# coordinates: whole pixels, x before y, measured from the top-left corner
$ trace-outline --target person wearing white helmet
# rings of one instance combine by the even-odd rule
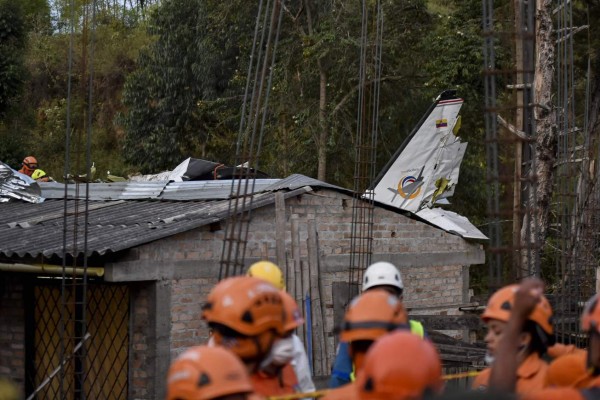
[[[396,296],[402,301],[403,295],[404,287],[400,271],[392,263],[384,261],[380,261],[372,264],[367,268],[363,275],[362,292],[377,288],[382,289]],[[336,388],[348,384],[354,380],[354,369],[351,358],[349,353],[348,344],[344,342],[340,342],[338,348],[329,385],[330,388]],[[411,332],[421,337],[425,336],[424,328],[419,321],[409,320]]]

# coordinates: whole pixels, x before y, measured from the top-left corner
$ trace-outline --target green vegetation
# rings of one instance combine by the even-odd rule
[[[188,156],[233,163],[258,2],[209,0],[98,0],[94,21],[90,0],[75,0],[75,10],[70,9],[71,0],[0,0],[0,159],[17,168],[25,155],[34,154],[48,173],[61,181],[64,169],[67,113],[71,120],[71,174],[85,173],[85,144],[88,108],[92,110],[92,158],[99,178],[107,174],[125,175],[136,172],[156,172],[171,168]],[[276,177],[301,173],[346,187],[353,187],[354,136],[356,131],[361,13],[360,2],[307,0],[286,3],[259,168]],[[456,88],[464,101],[461,135],[469,144],[451,209],[469,217],[476,226],[486,223],[485,143],[484,139],[481,16],[481,0],[387,0],[382,2],[385,14],[377,166],[382,167],[406,137],[436,95],[447,88]],[[575,20],[587,24],[589,10],[590,33],[577,34],[575,70],[579,79],[587,69],[588,49],[592,49],[591,110],[600,108],[600,57],[598,52],[600,5],[597,1],[575,2]],[[498,42],[497,67],[512,68],[513,59],[510,38]],[[499,29],[511,30],[511,1],[496,2]],[[71,94],[67,95],[71,24],[73,31]],[[509,189],[501,201],[503,208],[512,207]],[[504,149],[502,162],[511,168],[512,156]],[[500,101],[509,97],[502,93],[505,82],[498,81]],[[91,66],[93,97],[88,104]],[[586,90],[583,78],[576,85],[579,91]],[[581,101],[577,103],[578,118],[583,114]]]

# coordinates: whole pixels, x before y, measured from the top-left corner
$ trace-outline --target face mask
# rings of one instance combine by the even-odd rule
[[[272,347],[270,352],[266,359],[261,362],[261,368],[273,364],[280,366],[282,366],[290,362],[293,358],[293,338],[290,336],[289,338],[285,338],[276,340]]]

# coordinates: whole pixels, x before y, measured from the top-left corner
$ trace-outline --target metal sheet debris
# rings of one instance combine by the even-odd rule
[[[31,203],[40,203],[44,201],[44,199],[41,195],[41,189],[37,182],[28,176],[20,173],[1,161],[0,164],[0,203],[5,203],[11,201],[19,200]]]

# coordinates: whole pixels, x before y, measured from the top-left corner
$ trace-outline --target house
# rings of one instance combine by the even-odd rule
[[[208,331],[200,317],[202,301],[218,279],[232,181],[164,182],[125,182],[89,185],[89,202],[84,201],[85,185],[70,185],[66,197],[64,185],[56,183],[41,184],[44,203],[11,202],[0,205],[0,375],[9,376],[29,395],[59,368],[63,354],[69,360],[40,391],[37,398],[57,398],[61,390],[85,392],[89,398],[164,399],[165,379],[170,360],[189,346],[207,342]],[[283,179],[261,179],[256,181],[247,237],[245,265],[264,258],[279,261],[287,275],[287,289],[303,304],[313,323],[300,333],[310,346],[313,371],[318,375],[328,375],[335,350],[334,324],[347,302],[352,228],[352,192],[299,174]],[[404,301],[412,314],[460,314],[458,308],[469,301],[469,266],[485,262],[482,245],[427,224],[387,206],[376,204],[373,211],[372,261],[386,260],[400,266],[406,288]],[[83,283],[84,251],[87,256],[87,285]],[[84,341],[86,362],[80,360],[81,349],[73,347]],[[83,320],[90,337],[84,338]]]

